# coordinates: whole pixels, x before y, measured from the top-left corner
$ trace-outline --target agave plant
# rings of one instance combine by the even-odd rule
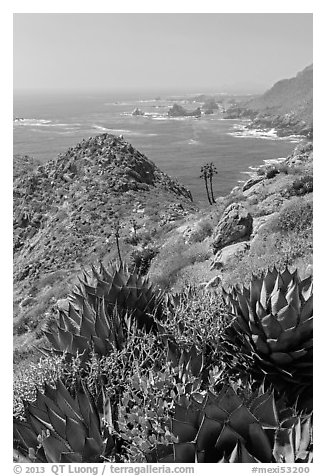
[[[100,462],[112,452],[114,445],[113,438],[109,432],[108,427],[102,426],[99,415],[93,400],[85,385],[81,383],[74,399],[62,382],[58,380],[55,388],[46,385],[44,394],[38,390],[36,400],[32,403],[25,403],[25,421],[14,419],[14,447],[26,462],[26,458],[32,462],[40,462],[63,463]]]
[[[260,377],[272,382],[278,388],[283,391],[289,388],[290,394],[305,394],[305,399],[311,400],[312,388],[313,342],[312,338],[313,328],[313,304],[312,277],[300,280],[296,271],[292,273],[286,268],[284,272],[278,272],[275,267],[272,271],[268,270],[263,278],[252,277],[249,288],[234,287],[229,293],[223,292],[232,314],[235,317],[229,330],[229,340],[234,343],[237,339],[241,343],[243,350],[253,357],[254,364],[253,373],[259,371]]]
[[[190,374],[194,376],[194,377],[198,377],[202,371],[204,366],[204,354],[201,352],[197,352],[196,346],[193,344],[189,351],[183,348],[180,348],[176,343],[169,339],[167,343],[167,361],[171,363],[174,368],[178,366],[180,370],[180,374]]]
[[[246,463],[252,463],[256,462],[269,463],[283,462],[290,463],[299,462],[312,462],[311,418],[307,416],[303,417],[296,415],[293,410],[284,410],[278,415],[272,391],[263,393],[252,399],[251,403],[246,405],[230,386],[224,386],[218,396],[209,390],[204,397],[201,393],[193,393],[190,398],[183,396],[175,406],[174,417],[171,423],[171,432],[178,438],[178,442],[168,445],[158,445],[146,455],[148,462],[173,463],[227,463],[231,462]]]
[[[92,276],[85,272],[79,280],[80,282],[69,297],[69,310],[60,310],[54,328],[49,326],[44,332],[51,344],[54,351],[63,352],[74,355],[81,354],[85,357],[93,349],[98,355],[106,355],[114,349],[121,350],[128,332],[133,327],[143,329],[147,332],[157,330],[155,319],[161,320],[163,313],[161,304],[162,300],[162,294],[150,284],[147,278],[142,277],[135,271],[130,273],[124,264],[117,267],[112,266],[110,270],[106,269],[101,263],[99,271],[92,267]]]

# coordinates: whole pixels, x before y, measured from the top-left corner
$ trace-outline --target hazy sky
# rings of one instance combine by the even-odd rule
[[[14,89],[133,89],[179,89],[196,91],[205,90],[217,91],[238,88],[246,90],[264,90],[280,79],[293,76],[306,66],[312,63],[312,14],[303,13],[275,14],[224,14],[220,13],[200,14],[128,14],[99,14],[44,14],[14,14]]]

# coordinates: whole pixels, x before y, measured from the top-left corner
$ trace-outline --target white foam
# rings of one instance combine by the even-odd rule
[[[275,129],[266,130],[258,129],[247,129],[247,127],[243,125],[234,125],[233,128],[236,131],[232,132],[228,132],[227,134],[235,137],[247,138],[251,138],[270,139],[274,140],[277,139],[282,139],[278,137]]]
[[[122,102],[117,101],[113,102],[108,102],[103,104],[106,106],[127,106],[132,107],[133,105],[133,104],[125,102]]]
[[[16,125],[31,126],[49,126],[51,122],[50,120],[40,119],[31,118],[29,119],[19,119],[14,120],[14,124]]]
[[[245,174],[253,177],[254,175],[255,177],[256,173],[252,171],[241,171],[241,174]]]
[[[264,163],[267,165],[272,165],[281,163],[286,160],[286,157],[280,157],[282,158],[268,159],[263,159]]]
[[[106,132],[115,135],[127,135],[129,136],[150,137],[159,135],[156,133],[150,133],[134,131],[123,129],[117,129],[109,128],[95,124],[93,124],[92,127],[93,128],[103,132]]]
[[[155,133],[138,132],[135,131],[127,131],[129,132],[125,132],[130,136],[147,137],[159,136],[157,135],[159,134]]]
[[[158,113],[155,113],[145,112],[143,117],[153,118],[156,117],[162,117],[162,115]]]
[[[166,116],[153,116],[152,118],[153,120],[166,121],[170,120],[170,118]]]
[[[134,102],[141,103],[154,103],[157,101],[154,99],[148,99],[144,100],[138,100]]]
[[[116,135],[119,134],[126,134],[126,133],[130,134],[131,132],[131,131],[123,129],[116,129],[106,128],[106,127],[95,124],[93,124],[92,127],[93,128],[98,130]]]
[[[74,131],[80,127],[80,123],[62,123],[44,119],[36,119],[32,118],[30,119],[24,119],[14,120],[14,125],[22,126],[27,127],[40,127],[63,128],[68,131],[68,130],[72,130]],[[37,129],[31,129],[34,131]]]
[[[304,137],[300,135],[293,135],[285,136],[281,137],[277,135],[277,132],[275,128],[269,129],[249,129],[246,125],[240,124],[234,124],[233,126],[234,132],[228,132],[227,134],[234,137],[249,138],[257,138],[265,140],[286,140],[294,143],[299,142]],[[250,120],[246,121],[250,123]]]

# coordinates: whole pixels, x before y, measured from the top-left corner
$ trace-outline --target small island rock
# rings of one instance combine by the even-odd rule
[[[138,107],[134,109],[132,113],[133,116],[143,116],[144,114],[143,110],[142,112]]]
[[[201,111],[199,107],[193,111],[188,111],[181,106],[175,103],[172,108],[169,109],[168,114],[169,117],[189,117],[187,116],[200,117],[201,115]]]

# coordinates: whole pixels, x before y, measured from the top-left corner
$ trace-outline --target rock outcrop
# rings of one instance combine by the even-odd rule
[[[250,248],[250,241],[243,241],[241,242],[232,244],[225,247],[218,251],[214,257],[211,263],[210,269],[221,269],[227,265],[236,255],[247,252]]]
[[[256,176],[258,177],[253,177],[249,179],[249,180],[245,182],[242,188],[243,193],[244,192],[248,190],[255,185],[260,182],[264,179],[264,176]]]
[[[137,108],[134,109],[132,113],[133,116],[143,116],[144,114],[144,112],[137,107]]]
[[[175,103],[172,108],[171,107],[168,111],[168,116],[171,117],[188,117],[186,116],[200,117],[201,115],[201,111],[199,107],[193,111],[187,111],[186,109],[179,105]]]
[[[265,225],[270,223],[272,219],[273,220],[276,220],[279,215],[279,213],[278,212],[274,212],[269,214],[261,216],[255,217],[253,220],[253,228],[251,238],[253,244],[257,238],[259,232],[263,229]]]
[[[295,167],[300,166],[298,167],[312,168],[313,164],[313,142],[303,142],[297,145],[297,146],[284,163],[291,167]]]
[[[204,102],[203,106],[204,109],[213,110],[218,110],[219,108],[218,104],[216,103],[214,99],[211,99]]]
[[[13,156],[13,179],[15,180],[16,178],[24,176],[28,174],[32,173],[32,171],[36,169],[37,166],[41,165],[40,161],[34,158],[27,155],[23,155],[17,154]]]
[[[214,255],[221,249],[228,245],[246,240],[251,236],[253,219],[251,215],[241,203],[232,203],[227,207],[214,231],[212,244]]]

